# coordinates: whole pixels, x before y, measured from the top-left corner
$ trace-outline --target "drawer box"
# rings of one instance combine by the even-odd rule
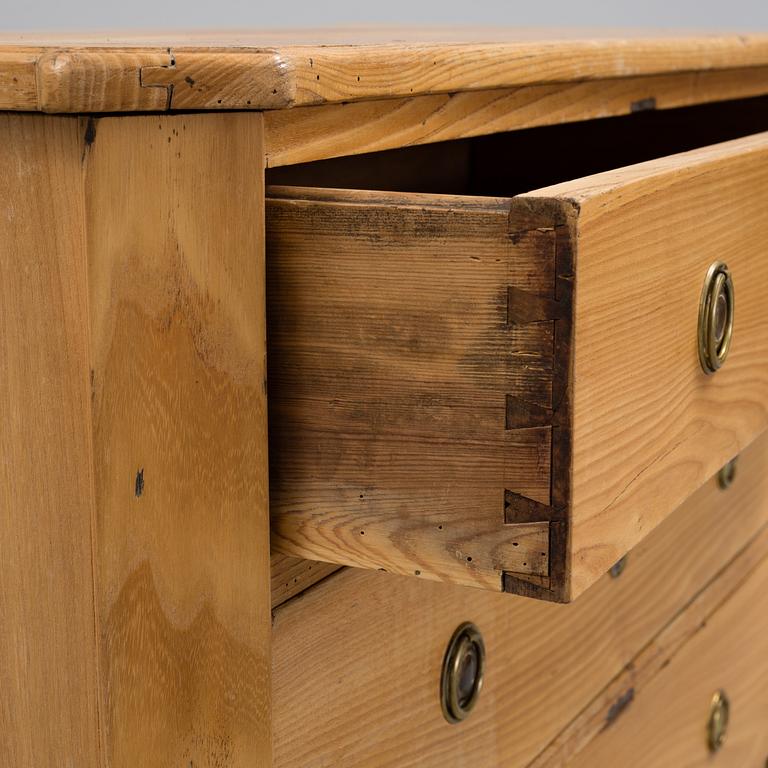
[[[274,759],[276,768],[318,767],[447,768],[454,766],[527,766],[598,696],[602,697],[615,678],[634,675],[630,663],[677,616],[693,633],[707,617],[698,610],[689,620],[687,608],[694,596],[710,593],[725,575],[767,554],[765,532],[768,519],[768,437],[764,435],[742,454],[734,484],[723,492],[713,477],[630,554],[619,578],[606,574],[582,599],[566,607],[352,569],[337,573],[275,611],[273,642]],[[444,651],[455,628],[464,621],[473,621],[483,634],[487,653],[485,682],[476,707],[465,722],[449,726],[440,708],[440,672]],[[714,690],[728,682],[714,664],[706,683]],[[696,717],[703,740],[707,701]],[[614,691],[619,702],[631,681]],[[563,765],[553,758],[535,765]],[[596,760],[583,765],[611,764]],[[758,550],[743,559],[740,553]]]
[[[586,177],[508,199],[283,187],[269,189],[267,208],[273,547],[285,554],[562,601],[573,600],[678,506],[712,474],[768,426],[768,338],[763,323],[764,289],[768,282],[768,134],[757,135]],[[699,303],[706,272],[715,260],[728,263],[738,298],[732,350],[724,367],[711,377],[702,372],[697,349]]]

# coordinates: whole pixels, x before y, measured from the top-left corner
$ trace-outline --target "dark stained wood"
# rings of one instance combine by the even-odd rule
[[[555,323],[552,318],[568,312],[567,300],[556,301],[556,229],[541,225],[553,213],[540,203],[523,203],[519,219],[510,200],[272,188],[268,202],[268,290],[273,546],[278,552],[364,566],[502,590],[504,571],[535,579],[553,591],[549,546],[554,535],[549,520],[561,513],[550,510]],[[506,492],[527,498],[552,514],[524,520],[506,519]],[[510,322],[509,295],[519,299]]]
[[[555,270],[552,297],[536,297],[536,301],[526,300],[518,289],[511,287],[508,293],[508,322],[521,323],[539,323],[546,319],[553,319],[553,367],[551,407],[546,412],[535,414],[540,418],[544,415],[549,416],[551,453],[550,460],[550,505],[538,507],[539,519],[548,523],[549,537],[549,572],[545,578],[508,572],[504,573],[504,591],[558,602],[567,600],[569,595],[569,574],[568,561],[571,454],[571,378],[573,337],[572,326],[574,271],[572,246],[573,236],[570,225],[565,220],[567,208],[560,205],[557,200],[518,199],[514,202],[510,214],[510,227],[524,225],[528,230],[513,232],[512,236],[519,240],[532,235],[539,237],[549,233],[553,247]],[[518,495],[507,492],[505,514],[508,521],[517,519],[524,510],[530,518],[536,513]],[[518,404],[519,418],[524,419],[524,409]],[[508,400],[508,424],[511,417]]]

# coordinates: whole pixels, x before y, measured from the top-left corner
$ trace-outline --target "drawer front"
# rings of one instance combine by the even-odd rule
[[[475,766],[481,768],[527,766],[599,694],[626,670],[626,665],[728,565],[765,528],[768,520],[768,435],[761,438],[740,457],[735,484],[723,492],[713,477],[630,554],[619,577],[607,575],[577,603],[566,607],[470,590],[455,586],[345,569],[275,611],[273,638],[274,761],[277,768],[354,768],[371,765],[380,768]],[[482,632],[487,651],[485,683],[477,705],[467,721],[451,726],[443,719],[439,695],[441,666],[448,640],[463,621],[473,621]],[[689,624],[696,629],[703,618]]]
[[[768,337],[762,324],[763,290],[768,281],[768,133],[577,180],[511,199],[273,188],[267,206],[270,341],[271,499],[275,548],[284,554],[565,601],[575,598],[768,425]],[[731,356],[715,376],[704,375],[697,352],[699,302],[706,272],[714,260],[728,263],[739,298]]]
[[[568,765],[573,768],[618,765],[628,768],[764,768],[768,760],[768,562],[764,559],[735,594],[729,597],[696,634],[632,700],[611,725],[600,732]],[[717,733],[710,724],[714,695],[720,691],[725,693],[729,714],[723,745],[716,749],[708,743]]]
[[[601,575],[605,566],[634,545],[678,505],[709,475],[753,440],[768,424],[768,334],[765,330],[764,311],[768,271],[765,244],[768,237],[768,133],[748,137],[536,192],[542,200],[567,199],[578,213],[571,231],[578,264],[575,307],[576,349],[573,362],[573,442],[570,532],[571,596],[577,595]],[[734,278],[737,301],[732,350],[724,366],[713,375],[704,375],[698,356],[698,311],[706,272],[714,261],[726,262]]]

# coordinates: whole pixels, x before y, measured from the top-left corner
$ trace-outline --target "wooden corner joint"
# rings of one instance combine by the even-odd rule
[[[95,53],[74,48],[49,51],[40,56],[36,63],[37,102],[40,111],[51,113],[73,113],[137,111],[162,111],[167,108],[168,97],[166,90],[142,88],[141,72],[144,67],[160,67],[168,65],[169,54],[167,49],[128,49]]]
[[[533,323],[552,323],[553,333],[551,402],[546,406],[528,402],[512,395],[506,395],[505,429],[549,428],[551,457],[550,462],[550,502],[545,504],[508,489],[504,489],[504,524],[539,523],[548,525],[548,574],[544,576],[504,571],[502,577],[502,591],[558,602],[569,601],[568,548],[570,495],[571,437],[570,396],[574,267],[572,232],[567,220],[567,211],[554,201],[517,199],[511,220],[516,225],[510,236],[514,243],[532,235],[541,239],[541,246],[553,258],[554,284],[550,296],[539,296],[513,286],[507,288],[507,325],[512,326]]]
[[[138,70],[139,88],[164,88],[166,91],[166,110],[171,110],[174,83],[163,82],[164,71],[175,68],[176,64],[175,58],[171,48],[167,48],[167,54],[168,60],[164,63],[155,63],[139,66]],[[158,77],[158,70],[161,70],[159,78]]]
[[[169,62],[144,66],[140,70],[141,88],[164,87],[168,93],[168,109],[232,109],[255,110],[292,107],[296,101],[296,87],[290,64],[276,51],[270,49],[239,52],[211,52],[179,50],[175,52],[168,48]]]
[[[37,103],[40,111],[58,113],[190,110],[217,110],[232,109],[255,110],[281,108],[293,105],[296,100],[296,85],[290,64],[274,50],[220,51],[156,48],[128,48],[101,52],[64,49],[45,53],[36,61]]]
[[[502,591],[545,599],[556,602],[566,602],[566,579],[567,535],[568,529],[567,510],[544,504],[505,489],[504,510],[506,527],[526,523],[547,525],[548,532],[547,551],[547,574],[542,576],[506,570],[502,572]]]
[[[506,571],[502,572],[502,591],[507,593],[530,597],[551,602],[565,603],[570,602],[568,575],[566,571],[567,555],[568,523],[564,520],[549,522],[549,531],[548,560],[549,570],[548,575],[542,576]]]

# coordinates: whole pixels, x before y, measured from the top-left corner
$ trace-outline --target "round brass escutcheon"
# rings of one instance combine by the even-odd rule
[[[736,477],[737,471],[737,456],[727,463],[718,471],[717,478],[718,485],[721,490],[726,490],[732,485]]]
[[[723,690],[718,690],[713,696],[710,705],[710,712],[707,727],[707,733],[708,745],[710,752],[715,753],[721,748],[725,741],[728,725],[730,713],[730,703],[728,698]]]
[[[441,678],[441,701],[443,714],[448,723],[457,723],[467,718],[477,702],[482,686],[485,667],[485,646],[480,632],[474,624],[465,622],[456,629],[450,641],[444,657]]]
[[[706,374],[713,374],[724,364],[730,349],[733,331],[735,306],[735,297],[732,277],[726,263],[717,261],[710,265],[705,279],[700,301],[698,327],[698,349],[701,366]]]

